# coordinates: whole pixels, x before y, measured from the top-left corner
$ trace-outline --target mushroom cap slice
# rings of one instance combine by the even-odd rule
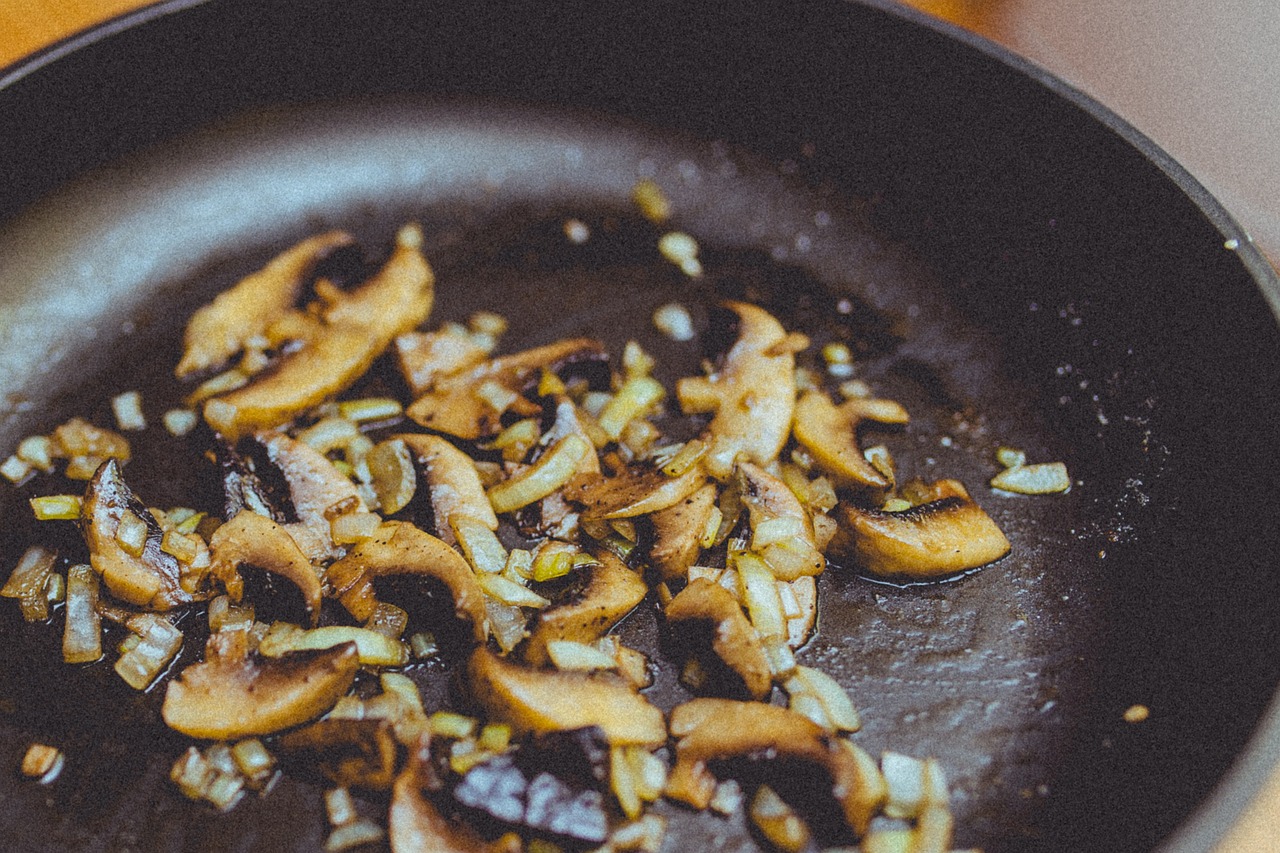
[[[204,417],[217,432],[231,441],[253,430],[279,426],[350,386],[398,335],[410,331],[426,320],[434,299],[434,276],[421,251],[421,231],[409,225],[400,232],[392,255],[373,277],[351,293],[333,297],[320,322],[312,325],[301,346],[243,387],[205,402]]]
[[[435,383],[445,376],[471,368],[487,360],[489,352],[473,340],[468,334],[446,330],[430,332],[410,332],[397,337],[394,343],[400,369],[411,393],[415,398],[427,393]]]
[[[639,574],[629,568],[611,552],[602,549],[597,556],[598,563],[583,568],[589,575],[586,584],[566,601],[556,603],[540,611],[534,623],[525,651],[525,659],[536,666],[548,663],[547,643],[556,640],[568,640],[589,643],[598,639],[636,607],[647,593],[647,586]]]
[[[793,433],[798,443],[808,450],[816,465],[839,486],[884,490],[891,488],[893,483],[867,460],[857,443],[857,431],[861,423],[868,420],[887,424],[906,424],[909,418],[902,406],[891,400],[853,398],[838,406],[822,391],[808,391],[799,397],[794,414]]]
[[[520,732],[544,733],[598,726],[611,745],[657,745],[666,742],[667,734],[662,712],[624,682],[607,676],[595,676],[580,672],[543,670],[526,667],[497,656],[484,647],[478,647],[466,665],[467,684],[473,698],[489,718],[507,723]]]
[[[329,710],[351,685],[359,665],[355,643],[348,643],[318,652],[299,652],[274,660],[253,661],[247,653],[247,633],[235,630],[214,633],[207,644],[205,661],[187,668],[168,685],[161,712],[167,726],[191,737],[224,740],[271,734],[310,721]]]
[[[786,483],[751,462],[742,462],[739,466],[741,500],[747,505],[752,533],[752,546],[770,566],[777,580],[789,581],[801,576],[818,575],[825,569],[825,559],[818,546],[811,517]],[[770,541],[763,541],[762,532],[766,524],[783,524],[792,531],[781,537],[771,537]]]
[[[477,393],[483,384],[491,383],[516,396],[511,408],[526,417],[538,413],[541,407],[522,396],[529,385],[535,384],[543,368],[559,372],[567,365],[582,362],[605,362],[607,356],[601,342],[587,338],[573,338],[490,360],[463,371],[441,378],[406,410],[408,417],[424,427],[468,440],[491,437],[500,431],[502,411],[496,410],[489,401]]]
[[[466,516],[482,524],[490,530],[498,530],[498,521],[472,459],[444,438],[426,434],[400,434],[394,437],[403,441],[418,463],[428,486],[437,535],[450,546],[457,542],[448,520],[455,515]]]
[[[383,524],[374,536],[355,544],[345,557],[331,565],[326,579],[334,587],[338,598],[353,616],[362,621],[368,619],[376,605],[372,586],[374,578],[391,575],[413,575],[436,580],[447,589],[452,599],[456,617],[469,625],[475,642],[484,642],[488,635],[485,598],[472,569],[463,556],[439,539],[405,522],[390,521]]]
[[[724,669],[733,674],[750,697],[757,700],[765,699],[772,687],[772,673],[760,637],[747,618],[734,595],[723,587],[705,578],[694,580],[670,601],[665,610],[666,619],[677,634],[705,633],[710,635],[709,649]],[[695,653],[699,651],[682,644],[681,649]]]
[[[762,308],[745,302],[727,301],[712,313],[712,329],[737,327],[737,339],[727,351],[720,369],[709,377],[692,377],[679,380],[677,395],[685,412],[711,411],[715,413],[707,429],[709,449],[703,462],[712,476],[722,480],[730,476],[737,461],[744,459],[766,466],[777,457],[790,433],[796,393],[794,353],[785,343],[788,334],[779,321]]]
[[[185,328],[184,353],[174,372],[179,378],[223,364],[238,352],[252,337],[264,335],[268,327],[293,307],[309,274],[316,264],[335,249],[350,244],[353,238],[343,231],[331,231],[305,239],[281,253],[260,270],[248,275],[195,313]]]
[[[906,510],[894,512],[864,508],[842,501],[834,511],[839,528],[828,552],[850,557],[867,571],[879,577],[910,580],[939,578],[982,567],[1006,555],[1012,549],[1009,541],[988,514],[971,499],[958,481],[942,481],[944,488],[935,483],[933,490],[940,497]]]
[[[388,838],[392,853],[518,853],[524,848],[517,835],[509,833],[492,842],[486,841],[468,826],[450,821],[422,791],[433,786],[429,752],[425,743],[412,754],[406,767],[397,778],[393,786],[388,818]]]
[[[563,490],[565,498],[583,506],[582,517],[590,520],[631,518],[658,512],[676,505],[697,491],[707,480],[706,472],[696,464],[677,477],[670,477],[657,468],[633,464],[615,476],[610,477],[588,474],[575,476]]]
[[[153,610],[166,610],[207,598],[209,594],[190,592],[182,587],[183,565],[172,555],[162,550],[163,532],[159,523],[123,480],[117,460],[113,458],[101,463],[88,485],[82,502],[81,529],[90,554],[90,563],[114,596],[130,604]],[[141,553],[136,556],[125,550],[117,539],[117,532],[125,513],[131,513],[146,524],[146,537]],[[202,551],[202,562],[208,558],[207,551]],[[200,539],[198,545],[202,550],[205,544]]]
[[[685,576],[690,566],[695,563],[701,551],[708,524],[717,505],[718,491],[714,484],[706,483],[680,502],[652,514],[653,540],[648,552],[648,560],[660,573],[664,580],[671,580]]]
[[[213,533],[210,540],[212,558],[211,575],[222,582],[233,601],[239,601],[243,593],[243,581],[238,569],[243,565],[254,566],[290,581],[301,593],[310,623],[314,626],[319,619],[323,592],[319,577],[311,563],[285,528],[264,516],[247,510],[239,513]]]
[[[390,788],[396,776],[397,746],[392,730],[391,721],[385,718],[349,719],[331,717],[319,720],[283,735],[277,743],[286,752],[309,754],[322,773],[336,785],[344,787],[356,786],[368,789],[383,790]]]

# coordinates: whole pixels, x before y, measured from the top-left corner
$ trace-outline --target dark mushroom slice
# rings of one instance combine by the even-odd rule
[[[545,665],[549,660],[547,645],[550,641],[563,640],[591,643],[603,636],[637,606],[647,593],[647,586],[639,574],[629,568],[611,552],[601,549],[597,556],[598,563],[585,565],[578,570],[586,575],[585,583],[574,586],[572,594],[565,600],[556,602],[539,612],[533,624],[524,653],[526,660],[535,665]]]
[[[844,500],[833,511],[839,526],[828,552],[851,559],[864,570],[878,577],[900,580],[926,580],[946,577],[987,565],[1006,555],[1012,549],[1009,541],[991,518],[969,495],[960,482],[947,480],[933,486],[936,499],[901,511],[888,511],[864,508]]]
[[[794,418],[793,433],[798,443],[808,451],[817,467],[830,477],[836,486],[884,491],[893,487],[893,482],[867,460],[858,445],[857,434],[860,425],[866,421],[897,425],[906,424],[910,417],[901,405],[892,400],[853,398],[837,406],[823,391],[810,391],[803,394],[797,402]]]
[[[317,767],[323,775],[336,785],[344,787],[360,787],[375,790],[388,790],[395,781],[397,765],[397,746],[390,721],[386,719],[349,719],[330,718],[319,720],[280,736],[278,744],[283,751],[308,758],[308,766]]]
[[[210,539],[211,563],[210,574],[224,585],[232,601],[239,602],[243,595],[244,582],[240,572],[241,566],[252,566],[284,579],[296,586],[302,597],[307,616],[312,626],[316,626],[320,614],[323,592],[319,576],[309,560],[286,529],[270,519],[250,511],[242,511],[215,531]]]
[[[462,556],[439,539],[405,522],[390,521],[384,523],[374,536],[354,545],[346,556],[329,567],[326,579],[343,605],[357,620],[364,621],[371,616],[377,604],[373,583],[379,577],[402,576],[434,581],[445,588],[452,601],[453,615],[468,627],[468,633],[475,642],[482,643],[488,638],[488,625],[484,595],[470,566]]]
[[[351,235],[341,231],[331,231],[305,239],[281,253],[261,269],[247,276],[197,311],[186,325],[184,341],[184,353],[174,373],[180,378],[224,364],[254,338],[264,336],[269,326],[293,308],[300,296],[307,279],[318,263],[336,249],[352,243]]]
[[[733,692],[741,692],[756,700],[763,700],[772,689],[772,673],[760,637],[744,613],[736,598],[725,588],[704,578],[697,578],[671,600],[665,609],[665,616],[675,638],[679,653],[693,656],[702,662],[712,677],[712,683],[726,684]]]
[[[388,839],[393,853],[519,853],[524,848],[518,836],[509,833],[492,842],[486,840],[467,824],[448,819],[425,792],[438,789],[440,785],[431,768],[429,750],[425,743],[412,754],[406,767],[397,778],[393,787],[388,818]]]
[[[748,508],[752,538],[751,547],[769,564],[778,580],[789,581],[802,576],[821,574],[825,567],[825,560],[818,546],[811,517],[794,493],[783,481],[750,462],[742,462],[738,468],[741,500]]]
[[[709,447],[703,463],[711,475],[721,480],[729,478],[736,463],[743,459],[766,466],[778,456],[790,433],[796,393],[794,353],[786,344],[787,332],[775,318],[761,307],[729,300],[711,312],[710,340],[722,339],[737,334],[714,373],[706,377],[685,377],[677,383],[677,396],[685,414],[715,412],[705,434]]]
[[[498,656],[480,646],[472,654],[467,664],[467,686],[472,698],[489,719],[505,722],[518,732],[544,733],[598,726],[611,745],[659,745],[666,741],[666,727],[662,712],[625,682],[610,676],[590,675],[582,672],[542,670],[520,665]]]
[[[415,460],[420,466],[429,491],[436,536],[451,546],[456,544],[456,537],[449,522],[452,517],[466,517],[481,523],[490,530],[497,531],[498,521],[472,459],[441,436],[421,434],[401,434],[394,437],[403,441]]]
[[[668,779],[666,795],[699,808],[707,807],[718,784],[710,766],[739,759],[753,759],[772,764],[782,772],[762,771],[765,782],[781,793],[805,776],[800,768],[816,771],[844,824],[857,835],[862,835],[885,797],[884,787],[873,762],[869,764],[857,748],[831,735],[803,715],[774,705],[724,699],[699,698],[678,706],[671,711],[670,730],[676,741],[676,760]],[[810,809],[819,810],[823,804],[815,801],[811,778],[803,779],[810,784],[804,794]]]
[[[544,369],[558,374],[585,364],[607,364],[607,355],[601,343],[593,339],[573,338],[490,360],[469,369],[441,378],[406,410],[406,414],[420,426],[471,441],[495,436],[501,430],[501,417],[508,410],[525,418],[537,414],[542,408],[526,395],[531,386],[535,386]]]
[[[208,554],[203,541],[193,538],[199,551],[196,560],[186,565],[162,548],[164,532],[155,517],[135,495],[125,482],[116,459],[109,459],[100,465],[88,485],[82,502],[81,528],[90,556],[90,563],[113,596],[129,604],[151,610],[166,610],[209,598],[209,591],[194,591],[183,586],[184,577],[190,579],[193,568],[201,572],[208,566]],[[135,548],[126,548],[119,534],[122,520],[135,526],[139,523],[145,525],[145,537]]]
[[[328,711],[351,686],[359,665],[356,644],[346,643],[322,651],[293,653],[277,659],[259,660],[248,654],[248,632],[233,630],[214,633],[207,643],[205,661],[186,668],[168,685],[161,712],[167,726],[194,738],[225,740],[272,734],[308,722]]]
[[[697,491],[707,480],[706,472],[696,465],[676,477],[670,477],[653,465],[637,463],[625,468],[615,476],[577,475],[563,489],[565,499],[582,506],[582,519],[587,520],[605,520],[631,518],[658,512],[676,505]]]
[[[699,488],[683,500],[665,509],[652,513],[650,518],[653,532],[651,545],[648,550],[648,559],[666,582],[685,577],[690,566],[696,562],[702,550],[708,527],[717,506],[718,490],[714,484],[708,483]]]
[[[376,274],[351,293],[330,293],[316,320],[296,324],[303,330],[301,340],[274,365],[240,388],[208,400],[204,406],[204,418],[218,433],[232,441],[253,430],[278,427],[351,386],[398,335],[412,330],[428,318],[434,298],[434,276],[421,251],[422,233],[415,225],[400,229],[392,255]]]

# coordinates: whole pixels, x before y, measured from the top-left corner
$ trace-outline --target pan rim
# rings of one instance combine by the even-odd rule
[[[1194,176],[1158,144],[1104,104],[1036,63],[985,37],[939,19],[894,0],[842,0],[851,5],[861,5],[908,22],[975,51],[1034,81],[1089,116],[1141,154],[1184,194],[1230,246],[1263,296],[1276,322],[1280,324],[1280,274],[1223,204]],[[1270,702],[1245,746],[1209,794],[1158,848],[1165,853],[1188,853],[1213,850],[1238,823],[1280,763],[1280,694]],[[108,18],[0,69],[0,94],[65,57],[146,23],[220,0],[160,0]]]

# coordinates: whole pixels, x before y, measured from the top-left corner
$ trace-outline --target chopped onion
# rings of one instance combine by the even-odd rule
[[[31,498],[29,502],[37,520],[75,520],[81,516],[82,496],[65,494]]]
[[[441,711],[429,715],[429,719],[432,735],[456,739],[463,739],[470,738],[475,734],[478,724],[475,718],[451,712]]]
[[[881,770],[888,788],[888,795],[883,811],[889,817],[907,819],[916,817],[925,799],[925,766],[923,761],[894,752],[884,752],[881,758]]]
[[[499,574],[493,574],[481,572],[477,574],[477,579],[481,587],[487,596],[503,604],[521,607],[543,608],[549,606],[551,602],[526,587]]]
[[[41,784],[48,784],[54,781],[60,773],[65,763],[65,756],[63,752],[55,747],[37,743],[31,745],[24,755],[21,766],[21,771],[24,776],[35,780]]]
[[[42,621],[49,617],[48,579],[52,574],[57,556],[55,552],[38,545],[28,547],[0,592],[0,596],[18,599],[24,619],[29,622]]]
[[[181,437],[187,435],[197,426],[199,419],[197,413],[189,409],[170,409],[163,414],[162,421],[166,429],[172,436]]]
[[[642,416],[665,397],[665,389],[661,383],[649,376],[641,375],[627,380],[599,414],[597,420],[600,427],[611,439],[616,441],[629,421]]]
[[[1005,491],[1029,495],[1053,494],[1068,491],[1072,483],[1065,464],[1060,462],[1024,465],[1008,468],[997,475],[990,481],[991,486]]]
[[[767,785],[761,785],[751,803],[749,813],[752,821],[761,832],[775,847],[788,853],[797,853],[810,842],[810,834],[808,828],[795,812]]]
[[[655,310],[652,318],[654,326],[670,339],[677,341],[687,341],[692,339],[695,335],[692,319],[687,308],[679,303],[667,303]]]
[[[182,645],[183,633],[165,619],[154,614],[144,613],[130,619],[127,626],[140,640],[117,660],[114,668],[123,680],[136,690],[144,690],[154,681],[176,656]]]
[[[343,401],[338,404],[338,413],[342,418],[359,423],[387,420],[398,417],[403,413],[403,407],[397,399],[382,397],[374,397]]]
[[[477,572],[499,574],[505,569],[508,558],[508,554],[494,532],[487,525],[468,516],[456,514],[449,517],[448,522],[467,560]]]
[[[547,642],[547,652],[552,662],[558,669],[587,671],[592,670],[611,670],[616,668],[617,663],[615,658],[587,644],[568,640],[552,640]]]
[[[267,657],[280,657],[290,652],[296,651],[328,649],[346,642],[356,643],[359,662],[364,665],[383,666],[400,666],[407,662],[409,657],[408,648],[402,642],[369,629],[347,626],[329,626],[312,629],[304,629],[288,623],[276,622],[258,646],[259,653]]]
[[[791,708],[807,717],[830,732],[852,732],[861,728],[860,718],[845,690],[830,676],[820,670],[803,666],[797,666],[793,675],[782,685],[791,698]]]
[[[364,460],[370,475],[370,482],[377,497],[379,507],[384,515],[392,515],[405,507],[414,496],[417,485],[416,469],[410,451],[403,440],[397,438],[377,443],[367,454]]]
[[[670,203],[660,186],[650,178],[642,178],[633,185],[631,196],[633,201],[645,218],[656,224],[660,224],[669,218],[671,211]]]
[[[63,640],[63,657],[65,662],[70,664],[87,663],[102,658],[101,631],[101,619],[97,611],[100,581],[98,576],[89,565],[79,564],[69,568],[67,578],[65,621]]]
[[[542,456],[535,464],[519,474],[499,483],[488,490],[488,495],[495,512],[500,514],[513,511],[549,496],[565,485],[575,474],[579,463],[592,450],[587,441],[577,435],[570,435],[562,439]]]
[[[146,421],[141,406],[141,398],[138,391],[128,391],[114,397],[111,402],[116,421],[120,429],[137,431],[146,429]]]

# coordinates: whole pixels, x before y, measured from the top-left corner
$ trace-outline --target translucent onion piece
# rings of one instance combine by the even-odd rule
[[[531,467],[517,475],[489,489],[488,496],[495,512],[500,513],[510,512],[535,502],[552,494],[562,487],[574,476],[579,463],[592,449],[586,440],[577,435],[569,435],[556,444]]]
[[[114,668],[123,680],[136,690],[145,690],[163,671],[176,656],[181,647],[183,639],[182,632],[166,620],[153,614],[142,614],[129,620],[129,627],[141,640],[118,659]]]
[[[100,579],[90,566],[81,564],[70,567],[67,574],[65,622],[63,638],[63,657],[65,662],[72,664],[92,662],[102,658],[101,631],[101,621],[97,609]]]
[[[47,587],[48,580],[52,573],[56,558],[55,552],[37,545],[29,547],[25,552],[4,586],[0,591],[0,596],[18,599],[24,619],[30,622],[47,620],[49,613]]]
[[[1054,462],[1024,465],[1008,468],[997,475],[990,481],[991,487],[1020,494],[1037,495],[1067,492],[1071,486],[1070,476],[1064,463]]]
[[[276,623],[262,640],[258,649],[259,653],[267,657],[279,657],[293,651],[329,649],[347,642],[356,643],[359,664],[377,666],[401,666],[409,660],[408,646],[395,639],[369,629],[346,626],[329,626],[308,630],[286,623]]]

